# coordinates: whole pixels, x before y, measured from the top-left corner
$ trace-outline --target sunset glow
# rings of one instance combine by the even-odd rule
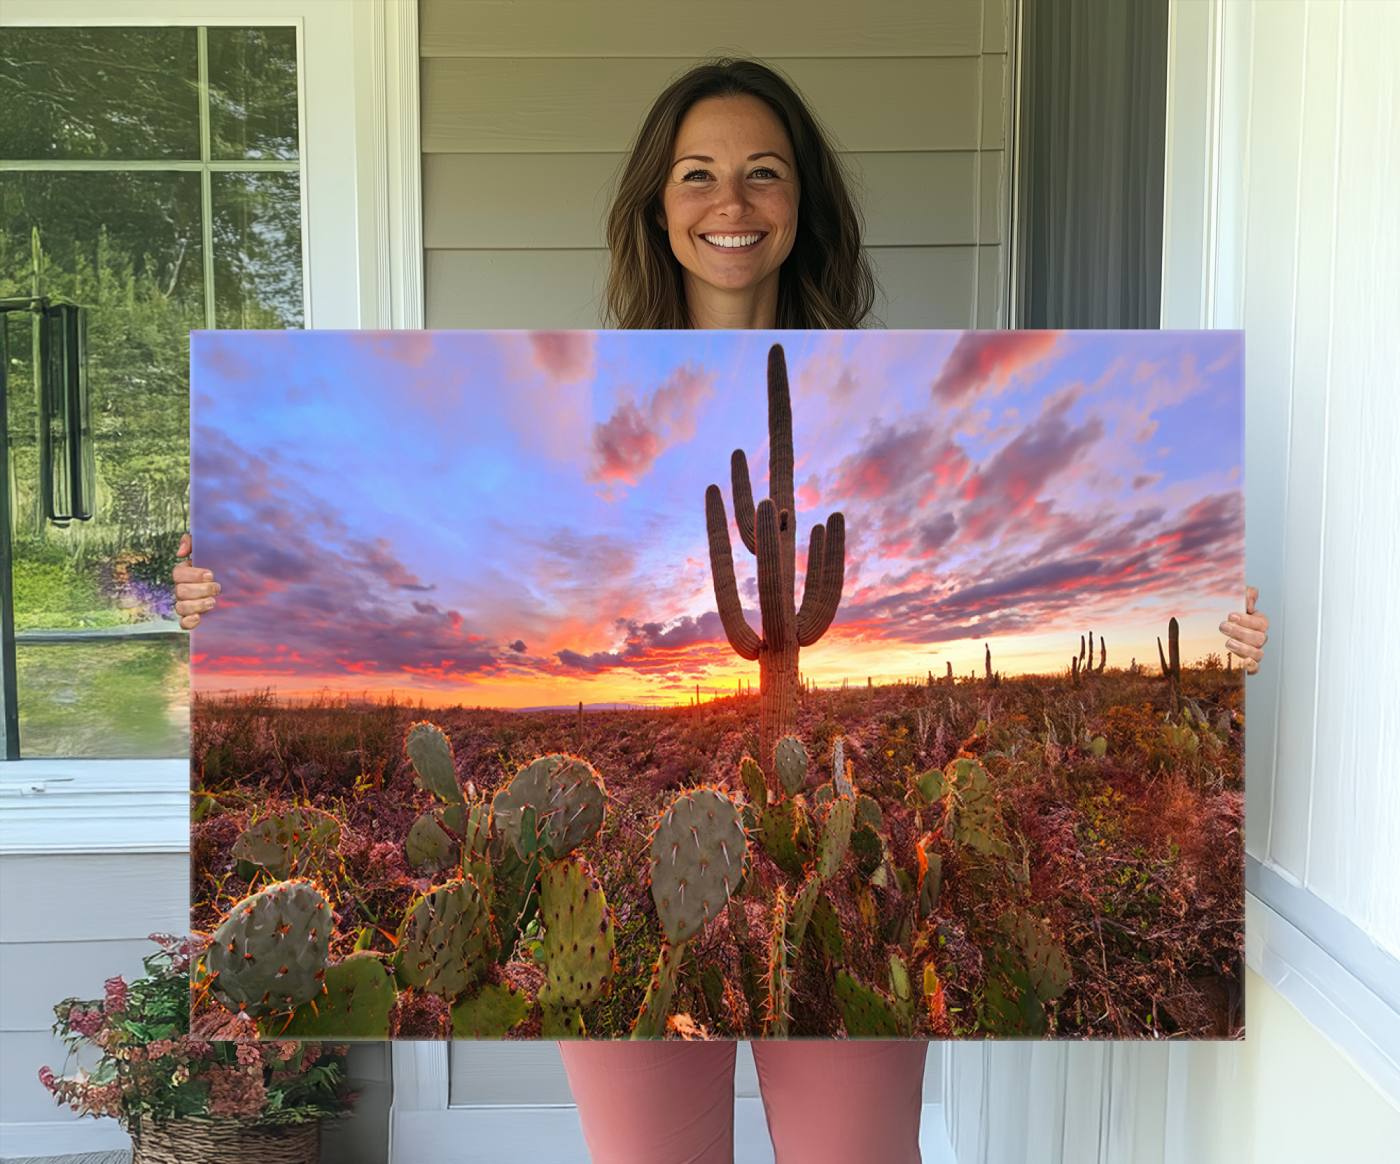
[[[733,524],[730,453],[746,450],[756,499],[768,495],[765,369],[770,344],[783,344],[792,388],[799,602],[809,529],[837,509],[846,515],[846,567],[840,608],[826,636],[801,652],[801,673],[823,687],[851,686],[983,672],[984,644],[1002,675],[1065,673],[1084,633],[1104,636],[1110,669],[1136,661],[1153,671],[1170,616],[1180,619],[1183,665],[1226,651],[1216,624],[1243,604],[1242,335],[1238,332],[958,332],[873,330],[838,332],[197,332],[193,334],[192,561],[215,572],[224,592],[191,638],[193,682],[200,693],[271,688],[282,698],[388,695],[436,706],[670,705],[728,695],[759,676],[727,643],[716,612],[703,513],[705,486],[718,483],[726,501],[740,592],[751,627],[760,628],[754,565]]]

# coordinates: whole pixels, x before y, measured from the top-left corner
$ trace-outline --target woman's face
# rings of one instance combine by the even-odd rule
[[[792,146],[779,118],[764,101],[746,94],[706,98],[695,103],[683,118],[672,148],[672,165],[662,192],[663,222],[674,254],[691,279],[729,293],[754,289],[774,279],[794,245],[800,189]]]

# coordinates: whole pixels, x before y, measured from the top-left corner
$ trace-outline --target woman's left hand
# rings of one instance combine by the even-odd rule
[[[1258,594],[1257,588],[1246,587],[1246,609],[1244,613],[1232,612],[1220,626],[1220,630],[1226,637],[1227,649],[1242,659],[1242,664],[1247,674],[1257,673],[1262,655],[1262,649],[1268,638],[1269,618],[1261,613],[1256,613],[1255,604]]]

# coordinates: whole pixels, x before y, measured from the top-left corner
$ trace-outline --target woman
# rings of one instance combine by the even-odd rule
[[[606,295],[609,325],[624,328],[859,328],[871,310],[874,283],[860,246],[860,226],[837,157],[804,104],[786,82],[757,61],[723,61],[694,68],[662,93],[645,119],[625,168],[606,228],[611,260]],[[778,1164],[847,1164],[852,1161],[910,1164],[919,1161],[918,1134],[926,1044],[914,1041],[757,1040],[752,1047]],[[733,1041],[561,1042],[559,1046],[591,1153],[600,1164],[720,1164],[733,1160]],[[174,572],[180,625],[192,628],[214,604],[220,588],[209,571],[178,565]],[[1247,590],[1247,611],[1220,624],[1230,648],[1256,671],[1269,622],[1253,610],[1255,591]],[[177,553],[189,553],[188,534]]]

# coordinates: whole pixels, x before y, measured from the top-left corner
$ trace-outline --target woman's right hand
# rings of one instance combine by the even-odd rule
[[[191,629],[199,623],[201,614],[212,609],[222,588],[213,578],[212,571],[195,567],[190,564],[176,564],[171,574],[175,585],[175,611],[180,617],[180,626],[184,629]],[[190,534],[186,532],[182,537],[176,557],[185,557],[191,553],[192,545]]]

